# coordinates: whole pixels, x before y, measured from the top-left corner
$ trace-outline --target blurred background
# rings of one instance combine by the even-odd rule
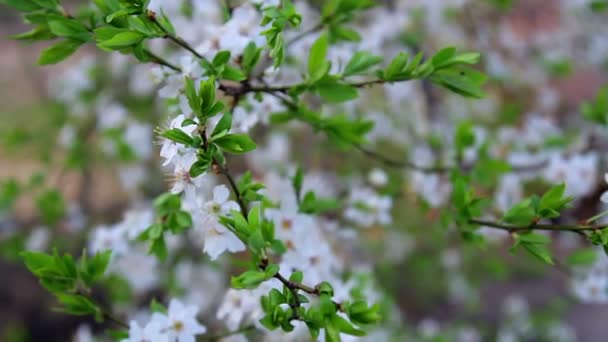
[[[40,67],[35,64],[46,43],[25,43],[8,37],[29,30],[16,11],[2,5],[0,15],[0,239],[0,341],[85,341],[89,330],[97,332],[106,327],[88,319],[69,316],[52,311],[54,302],[18,260],[18,251],[24,248],[49,250],[51,245],[78,254],[86,244],[86,227],[120,220],[129,204],[161,193],[170,183],[159,166],[158,151],[139,151],[112,131],[97,132],[84,117],[95,110],[120,111],[125,108],[138,120],[126,128],[140,139],[153,139],[153,128],[166,122],[168,116],[143,80],[139,85],[127,57],[102,53],[89,45],[59,65]],[[409,111],[423,118],[423,129],[405,121],[403,127],[433,131],[439,116],[470,119],[488,127],[508,125],[533,136],[552,124],[563,144],[580,144],[569,137],[584,135],[589,128],[580,124],[580,103],[593,99],[608,79],[608,22],[603,3],[583,0],[467,0],[384,1],[371,14],[377,24],[379,15],[400,14],[407,19],[398,23],[388,16],[384,27],[374,26],[377,30],[395,30],[393,40],[411,51],[433,52],[446,45],[482,52],[482,70],[490,76],[486,99],[477,101],[463,100],[423,83],[393,90],[395,95],[402,94],[408,104],[385,104],[386,112]],[[450,331],[445,340],[472,341],[607,341],[608,303],[582,302],[573,295],[573,271],[544,265],[528,256],[509,254],[509,239],[498,235],[486,249],[462,243],[456,232],[441,228],[442,221],[430,195],[421,200],[415,183],[430,180],[403,179],[401,170],[387,170],[390,186],[398,192],[393,204],[394,233],[376,227],[362,232],[369,246],[357,257],[375,260],[373,274],[401,311],[403,328],[414,332],[410,340],[432,339],[438,331]],[[336,180],[323,174],[326,169],[335,169],[342,173],[372,169],[363,155],[352,155],[345,160],[341,151],[326,149],[321,140],[308,145],[315,134],[299,129],[290,151],[312,173],[329,182]],[[583,191],[569,214],[574,218],[584,218],[603,209],[598,198],[606,188],[599,166],[593,173],[599,180]],[[396,156],[413,155],[412,149],[402,152],[395,143],[412,141],[394,128],[398,120],[377,122],[378,146]],[[558,259],[584,243],[576,236],[556,236],[553,248]],[[255,131],[256,140],[281,145],[281,141],[263,129]],[[79,84],[81,98],[96,98],[75,109],[72,91],[75,83]],[[235,160],[235,169],[252,167],[246,162]],[[64,1],[67,8],[76,8],[80,1]],[[595,152],[603,159],[607,151],[600,146]],[[134,188],[132,178],[146,179]],[[74,124],[74,112],[84,113]],[[321,2],[310,1],[313,11]],[[392,57],[393,47],[383,52]],[[146,72],[142,69],[135,70],[139,77]],[[366,30],[365,18],[359,28]],[[152,290],[142,298],[153,297]],[[532,192],[535,184],[523,191]],[[113,108],[117,101],[124,107]]]

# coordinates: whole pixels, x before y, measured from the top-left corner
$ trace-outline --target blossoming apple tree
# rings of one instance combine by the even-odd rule
[[[25,265],[56,298],[65,314],[90,315],[107,326],[116,339],[130,341],[242,340],[246,337],[268,340],[319,339],[337,341],[366,336],[400,337],[394,303],[380,293],[361,250],[365,230],[398,225],[396,199],[404,195],[406,182],[419,199],[420,211],[433,210],[444,237],[481,247],[497,236],[511,237],[511,252],[526,253],[552,267],[564,267],[551,250],[552,236],[570,234],[608,250],[608,230],[600,210],[573,221],[571,210],[597,172],[577,176],[576,169],[593,170],[597,162],[586,152],[600,147],[545,143],[556,131],[549,123],[531,121],[521,130],[504,130],[497,140],[466,116],[453,120],[436,119],[444,112],[431,113],[438,93],[476,100],[485,98],[486,76],[479,65],[481,54],[449,46],[426,48],[424,41],[399,39],[399,31],[386,25],[402,26],[407,5],[393,12],[370,0],[293,1],[206,1],[94,0],[92,5],[72,10],[55,0],[2,0],[19,11],[32,29],[14,38],[26,41],[53,41],[39,56],[38,65],[72,64],[51,90],[68,114],[58,135],[66,156],[65,167],[93,172],[95,157],[113,166],[128,194],[129,209],[118,223],[100,222],[89,231],[87,246],[76,254],[57,248],[50,253],[29,248],[20,254]],[[58,225],[67,212],[60,193],[51,187],[37,198],[44,224]],[[607,125],[608,91],[604,90],[582,107],[583,118],[598,125]],[[422,124],[424,118],[412,116],[403,131],[396,128],[419,98],[426,96],[430,119],[445,123],[432,134]],[[317,159],[326,174],[307,170],[308,162],[291,160],[290,145],[299,146],[303,154],[310,153],[319,140],[323,145]],[[567,258],[574,263],[593,264],[597,251],[584,248]],[[367,179],[352,171],[353,158],[362,158],[370,172]],[[5,183],[5,194],[27,193],[27,184]],[[112,56],[77,59],[71,54],[95,50]],[[164,294],[142,306],[141,299],[154,288]],[[169,173],[170,185],[164,189],[158,185],[158,173]],[[535,191],[522,191],[522,184],[544,179]],[[99,289],[110,293],[111,302],[99,300]],[[221,281],[223,273],[231,274],[228,291]],[[376,114],[384,110],[395,113],[389,120]],[[395,237],[398,251],[409,244]],[[265,136],[268,147],[258,147]]]

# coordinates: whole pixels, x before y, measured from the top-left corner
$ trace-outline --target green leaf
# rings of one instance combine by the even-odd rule
[[[197,93],[193,80],[189,77],[185,77],[185,94],[189,105],[193,112],[199,116],[203,115],[202,114],[202,107],[201,100]]]
[[[256,147],[256,145],[250,137],[244,134],[230,134],[223,136],[214,141],[221,149],[227,152],[235,154],[245,153],[254,150]]]
[[[259,229],[261,222],[262,224],[261,217],[262,213],[261,215],[262,209],[261,211],[261,207],[258,203],[258,205],[253,206],[249,211],[247,218],[248,226],[255,230]]]
[[[252,289],[257,287],[268,278],[264,271],[249,270],[236,277],[231,277],[231,286],[236,289]]]
[[[368,52],[360,51],[354,54],[347,64],[344,70],[343,74],[345,77],[353,75],[361,74],[366,72],[369,68],[382,62],[383,58],[379,56],[375,56]]]
[[[327,51],[328,47],[328,38],[326,34],[322,34],[312,45],[308,61],[308,71],[311,83],[314,83],[319,80],[326,75],[329,70],[330,65],[326,60]]]
[[[168,130],[165,131],[160,135],[170,140],[183,145],[190,146],[192,143],[193,139],[186,133],[180,129],[178,128],[175,128]]]
[[[533,244],[549,244],[551,240],[550,239],[547,235],[529,232],[530,233],[522,233],[517,235],[517,240],[524,243]]]
[[[155,255],[159,260],[163,261],[167,258],[168,252],[165,241],[164,236],[161,236],[160,238],[153,240],[151,244],[149,249],[149,253]]]
[[[463,151],[463,150],[474,145],[476,140],[475,133],[473,129],[473,125],[469,122],[464,121],[460,123],[456,129],[454,141],[456,149],[460,155]]]
[[[82,41],[74,40],[64,40],[64,41],[57,43],[46,49],[42,52],[36,64],[43,65],[47,65],[59,63],[74,53],[83,43]]]
[[[532,200],[529,198],[520,202],[508,210],[504,215],[502,220],[507,223],[510,223],[516,225],[526,226],[530,224],[535,220],[536,216],[536,211],[532,204]]]
[[[223,70],[222,73],[222,78],[225,79],[239,82],[244,80],[248,77],[239,69],[235,67],[229,65],[225,65]]]
[[[197,160],[190,168],[189,172],[191,177],[195,178],[201,175],[206,172],[209,168],[211,164],[211,160],[210,159],[208,160]]]
[[[342,333],[354,336],[365,336],[366,334],[365,332],[361,330],[356,328],[349,322],[345,319],[338,315],[332,315],[331,318],[332,325],[336,326],[337,329]]]
[[[211,139],[213,140],[226,135],[229,131],[231,129],[232,123],[232,115],[230,112],[226,112],[222,117],[214,129],[211,135]]]
[[[35,2],[31,0],[1,0],[0,3],[3,3],[16,9],[23,12],[29,12],[37,10],[41,8],[41,6]]]
[[[292,282],[299,284],[301,284],[303,280],[304,276],[302,271],[294,271],[290,276],[289,280]]]
[[[244,70],[247,74],[251,73],[251,72],[258,62],[260,58],[262,49],[261,48],[257,48],[254,42],[250,42],[246,47],[244,51],[242,56],[242,60],[241,64]]]
[[[339,330],[334,324],[331,320],[328,322],[326,322],[325,329],[325,341],[328,342],[341,342],[341,339]]]
[[[176,223],[178,224],[179,228],[188,228],[193,226],[193,223],[191,215],[188,212],[179,210],[175,213],[176,217]]]
[[[608,1],[604,0],[596,0],[589,3],[590,10],[597,13],[598,13],[606,11],[608,8]]]
[[[590,121],[603,125],[608,125],[608,86],[603,86],[598,92],[594,101],[590,101],[582,103],[580,110],[584,118]]]
[[[216,54],[212,61],[212,65],[217,68],[222,66],[226,64],[229,60],[231,55],[230,51],[224,50],[225,51],[221,51]]]
[[[115,34],[111,39],[102,41],[98,44],[100,47],[110,49],[118,49],[133,46],[141,42],[145,37],[141,32],[133,31],[126,31]]]
[[[397,78],[397,77],[402,71],[406,66],[409,60],[408,54],[401,52],[396,56],[395,56],[384,72],[384,78],[388,80],[393,80]]]
[[[573,198],[571,197],[564,197],[566,186],[565,182],[554,186],[542,196],[539,202],[539,213],[542,217],[549,218],[554,218],[559,217],[560,213],[559,212],[571,202]]]
[[[108,249],[108,251],[99,252],[94,255],[87,263],[87,269],[86,271],[89,277],[91,282],[99,280],[104,274],[111,259],[112,251]]]
[[[43,223],[50,225],[54,225],[58,223],[65,215],[67,211],[67,206],[64,200],[62,195],[59,191],[55,190],[49,190],[41,193],[36,199],[36,204],[41,216]]]
[[[298,167],[292,179],[292,184],[295,193],[298,198],[300,197],[303,181],[304,175],[302,167]]]
[[[55,35],[47,28],[49,27],[39,26],[29,31],[14,35],[10,36],[11,39],[20,40],[32,41],[45,40],[49,40],[55,38]]]
[[[82,41],[87,41],[91,36],[86,27],[75,20],[61,19],[54,20],[49,20],[48,25],[50,31],[57,36],[70,38]]]
[[[566,259],[567,263],[573,266],[589,266],[593,264],[596,260],[598,256],[597,251],[593,248],[589,248],[585,249],[580,249],[570,254]]]
[[[430,80],[434,83],[438,84],[456,93],[466,97],[479,98],[485,97],[485,94],[481,88],[487,79],[487,78],[484,74],[472,69],[457,67],[451,67],[446,69],[442,69],[432,73]]]
[[[553,265],[554,263],[549,250],[546,245],[540,244],[534,244],[526,243],[521,245],[531,254],[536,257],[540,260],[548,264]]]
[[[325,100],[331,103],[338,103],[347,101],[355,99],[358,97],[358,93],[355,87],[346,84],[338,83],[328,83],[322,82],[317,84],[316,88],[320,96]]]
[[[79,295],[64,294],[60,293],[61,294],[55,294],[58,300],[64,307],[60,310],[66,313],[79,316],[86,315],[95,315],[101,311],[97,306],[97,305],[87,298],[83,296]]]
[[[442,49],[433,56],[431,60],[431,64],[432,64],[434,68],[439,69],[444,63],[449,62],[451,58],[455,56],[457,51],[455,47],[447,47]]]
[[[331,26],[330,29],[331,41],[338,41],[340,40],[352,42],[361,42],[361,36],[356,30],[349,28],[345,26]]]
[[[171,34],[172,35],[176,35],[176,32],[174,27],[170,20],[163,10],[161,10],[161,12],[160,16],[157,16],[156,19],[158,23],[163,29],[165,31]]]

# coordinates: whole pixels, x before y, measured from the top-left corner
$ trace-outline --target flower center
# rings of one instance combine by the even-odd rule
[[[285,230],[291,230],[291,229],[293,226],[293,221],[289,219],[283,219],[281,223],[282,228]]]
[[[184,325],[183,322],[179,321],[175,321],[173,325],[173,330],[180,332],[181,331],[184,329]]]

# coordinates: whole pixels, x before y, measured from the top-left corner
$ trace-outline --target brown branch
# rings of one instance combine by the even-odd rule
[[[187,50],[195,56],[200,59],[206,60],[204,59],[206,58],[196,51],[193,47],[180,37],[176,36],[169,32],[156,20],[156,15],[154,11],[148,10],[146,14],[150,21],[156,25],[164,34],[163,38],[167,39],[171,41],[177,45]]]
[[[586,224],[576,225],[566,225],[542,224],[534,223],[526,226],[514,225],[498,222],[479,219],[469,219],[469,223],[488,227],[492,228],[505,230],[511,232],[539,230],[552,231],[569,231],[578,233],[586,231],[595,231],[608,228],[608,225],[590,225]]]

